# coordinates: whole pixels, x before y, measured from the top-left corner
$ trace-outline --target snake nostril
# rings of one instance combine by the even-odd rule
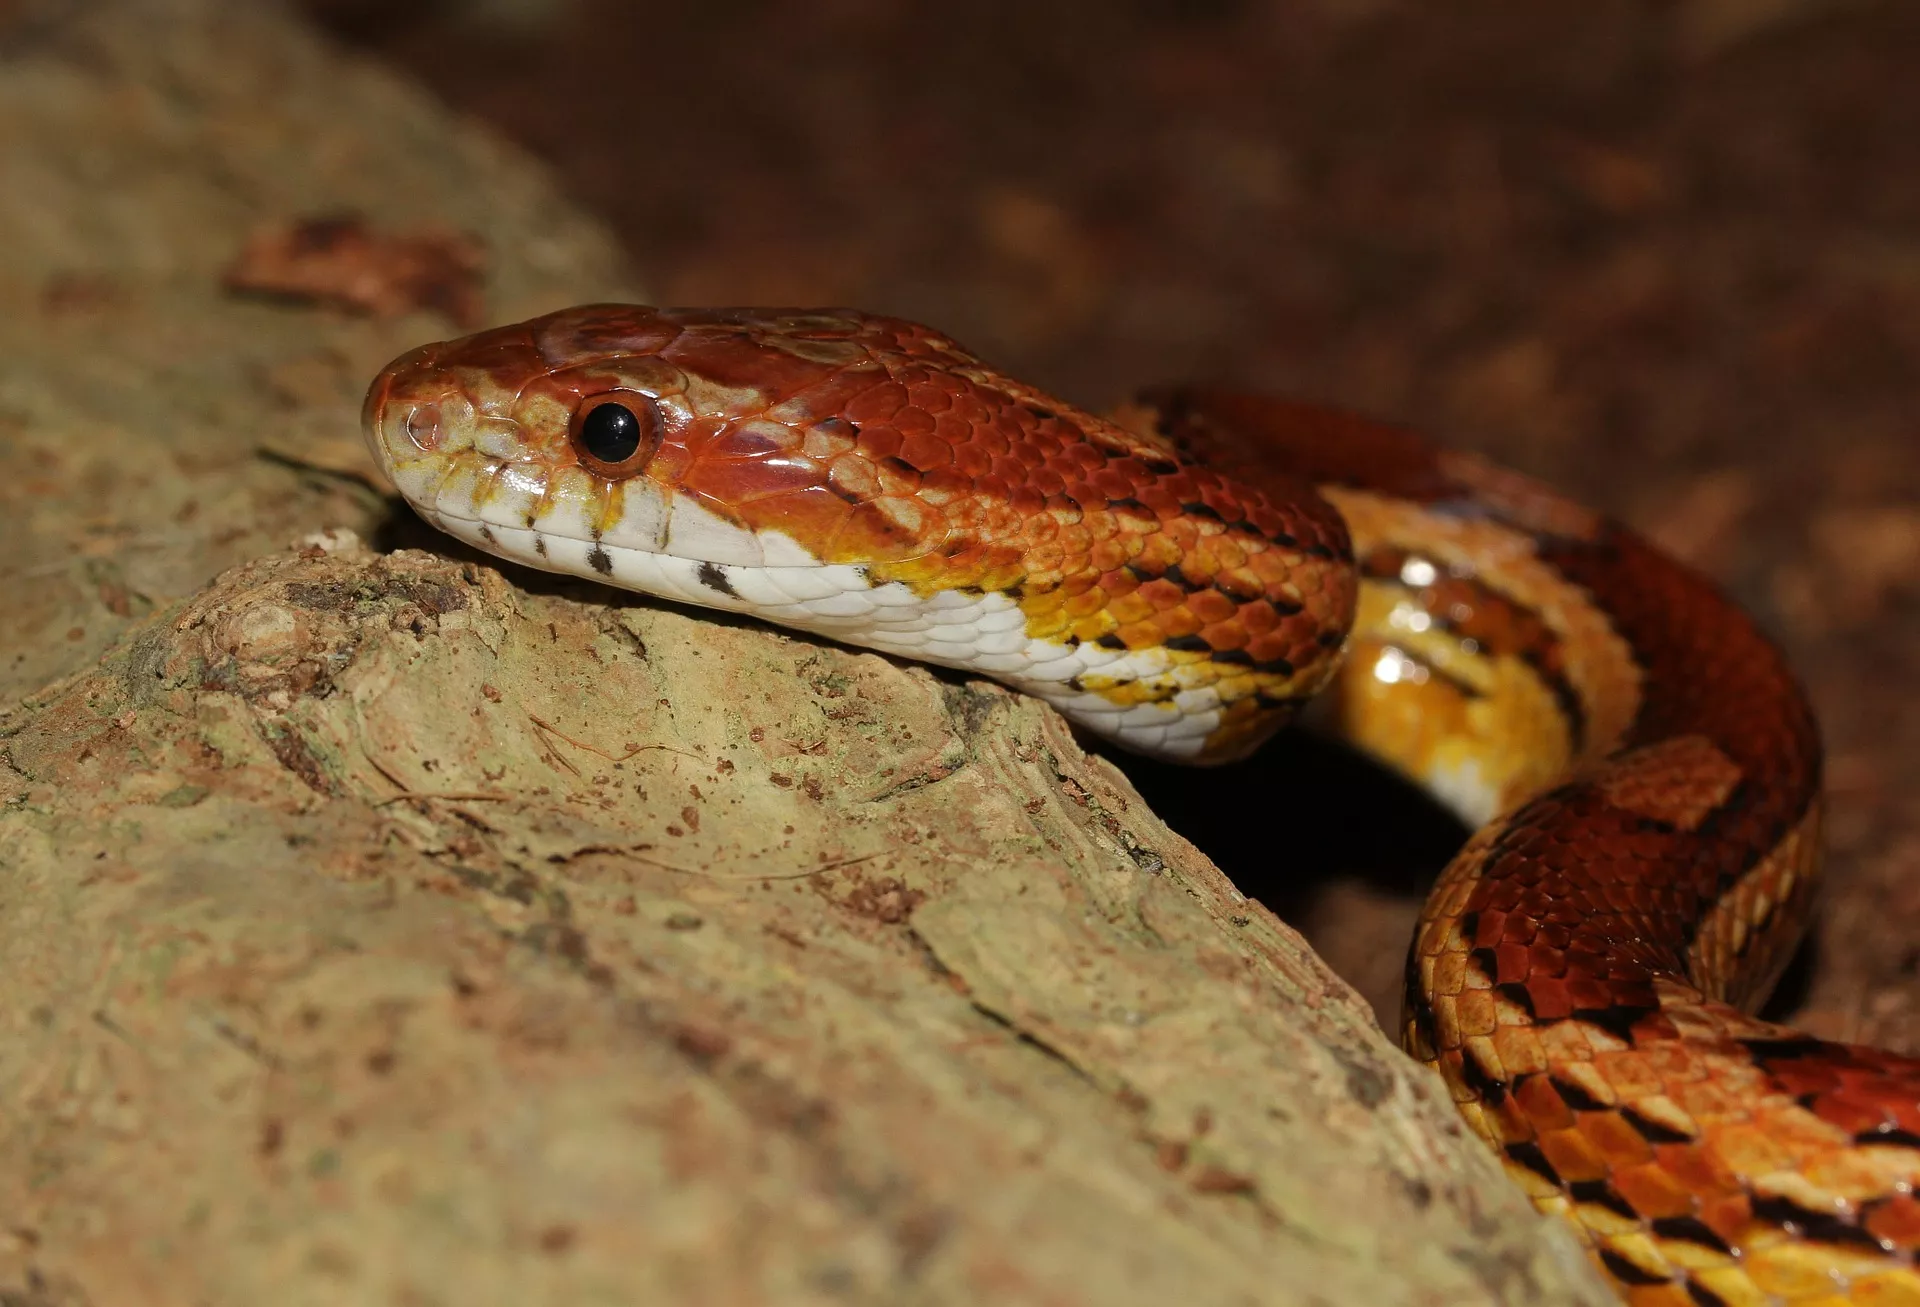
[[[441,410],[439,403],[410,405],[402,420],[401,427],[408,439],[417,447],[423,450],[431,450],[439,444],[442,419]]]

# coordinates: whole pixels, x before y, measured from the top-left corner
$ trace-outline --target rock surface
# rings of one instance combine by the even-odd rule
[[[426,313],[382,321],[231,298],[220,273],[258,225],[340,210],[475,231],[490,249],[487,312],[501,319],[580,299],[631,294],[607,242],[526,165],[262,7],[111,0],[0,27],[0,331],[11,365],[0,380],[0,603],[0,887],[0,1298],[24,1304],[830,1303],[1605,1303],[1567,1232],[1535,1220],[1424,1073],[1396,1054],[1352,991],[1148,810],[1114,768],[1083,753],[1050,710],[997,689],[729,621],[481,563],[419,533],[431,551],[375,552],[410,531],[355,455],[358,388],[385,357],[448,328]]]

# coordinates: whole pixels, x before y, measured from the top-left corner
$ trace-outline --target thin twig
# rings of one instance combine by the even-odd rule
[[[625,754],[615,755],[586,742],[573,738],[538,716],[528,712],[529,719],[538,728],[580,749],[594,754],[611,762],[624,762],[642,752],[656,750],[672,752],[699,761],[706,761],[700,755],[663,744],[631,745]]]

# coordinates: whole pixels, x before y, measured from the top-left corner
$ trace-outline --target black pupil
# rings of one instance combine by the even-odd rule
[[[597,406],[581,421],[580,436],[583,445],[592,456],[605,463],[620,463],[631,457],[639,448],[641,441],[641,424],[633,412],[622,404],[607,401]]]

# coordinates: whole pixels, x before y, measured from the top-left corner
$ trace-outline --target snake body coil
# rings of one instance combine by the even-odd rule
[[[941,335],[907,323],[849,312],[686,311],[589,305],[411,352],[382,372],[366,401],[369,445],[413,507],[447,532],[512,560],[762,618],[996,678],[1046,699],[1083,727],[1140,752],[1205,764],[1246,754],[1323,687],[1347,736],[1421,783],[1479,827],[1430,896],[1408,960],[1406,1046],[1442,1072],[1462,1112],[1541,1208],[1573,1219],[1628,1303],[1651,1307],[1920,1303],[1920,1062],[1809,1038],[1744,1015],[1771,987],[1804,922],[1818,857],[1820,754],[1809,706],[1775,647],[1709,584],[1625,530],[1524,478],[1393,428],[1269,398],[1177,390],[1149,394],[1111,419],[1089,416],[995,372]]]

